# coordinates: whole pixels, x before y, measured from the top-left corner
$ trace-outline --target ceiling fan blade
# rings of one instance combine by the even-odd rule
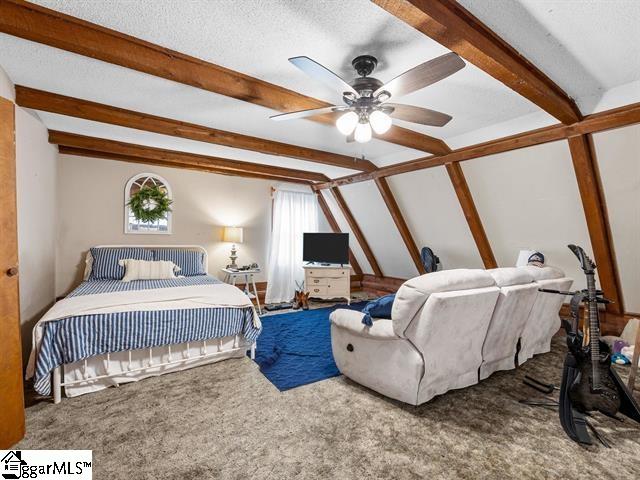
[[[464,67],[466,63],[456,54],[451,52],[421,64],[405,72],[379,88],[373,94],[374,98],[384,91],[389,93],[391,97],[395,97],[416,91],[441,80],[451,75]]]
[[[437,111],[420,107],[408,105],[391,103],[384,103],[384,106],[392,107],[394,111],[389,113],[390,116],[397,119],[424,125],[441,127],[447,124],[452,118],[451,116]]]
[[[272,120],[278,121],[296,119],[305,118],[314,116],[318,115],[327,114],[338,113],[348,109],[348,107],[344,106],[330,106],[321,108],[305,110],[298,111],[280,114],[268,117]]]
[[[316,62],[310,58],[305,56],[294,57],[288,59],[289,61],[298,68],[309,76],[323,83],[331,88],[332,90],[337,91],[341,94],[345,92],[349,92],[353,94],[358,98],[360,96],[356,90],[340,77],[322,65]]]

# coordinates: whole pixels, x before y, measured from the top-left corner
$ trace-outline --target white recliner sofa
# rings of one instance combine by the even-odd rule
[[[349,378],[386,396],[413,405],[419,405],[449,390],[469,386],[478,382],[478,370],[482,362],[482,345],[500,292],[492,276],[484,270],[457,269],[435,272],[408,280],[399,289],[393,304],[391,320],[375,319],[372,328],[362,324],[363,313],[342,309],[334,311],[330,317],[333,354],[339,370]]]
[[[561,324],[559,315],[559,311],[567,297],[551,293],[538,292],[524,329],[521,335],[521,347],[518,354],[518,363],[522,364],[535,355],[550,351],[552,337],[559,329]],[[539,288],[552,289],[564,291],[568,291],[571,287],[573,280],[567,277],[561,269],[549,266],[541,268],[531,266],[521,267],[525,269],[534,279]]]
[[[482,348],[482,362],[479,373],[479,379],[483,380],[496,371],[512,369],[516,367],[516,356],[518,343],[537,297],[539,285],[534,282],[534,277],[525,269],[521,267],[512,267],[510,268],[499,268],[488,270],[499,288],[500,292]]]
[[[330,316],[333,355],[340,371],[349,378],[388,397],[413,405],[419,405],[448,390],[471,386],[495,371],[515,368],[516,347],[519,341],[531,355],[549,350],[550,340],[560,326],[558,313],[564,297],[558,295],[538,293],[538,287],[568,289],[572,283],[560,270],[549,267],[520,267],[489,270],[456,269],[431,273],[408,280],[398,289],[392,310],[392,319],[374,319],[372,327],[362,324],[363,313],[339,308]],[[520,363],[529,358],[527,353],[518,359]]]

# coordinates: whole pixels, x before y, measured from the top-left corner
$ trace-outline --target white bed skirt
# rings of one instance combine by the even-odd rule
[[[110,387],[172,372],[180,371],[199,366],[212,363],[231,358],[240,358],[246,355],[246,351],[250,349],[252,345],[246,345],[246,349],[242,348],[243,344],[236,344],[236,336],[230,336],[219,339],[213,339],[206,341],[206,352],[202,341],[190,343],[177,344],[166,346],[154,347],[150,354],[148,348],[137,350],[119,352],[110,354],[107,362],[107,355],[100,355],[63,366],[64,377],[63,384],[71,383],[89,378],[88,380],[70,385],[64,385],[66,397],[73,397],[101,390]],[[112,375],[106,378],[91,379],[106,374]],[[144,368],[142,372],[129,370]],[[202,357],[203,354],[215,354],[211,356]],[[177,363],[164,364],[181,360]],[[239,342],[244,342],[241,336]]]

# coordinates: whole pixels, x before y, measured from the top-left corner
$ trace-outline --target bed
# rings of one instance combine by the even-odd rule
[[[33,378],[35,391],[43,395],[52,395],[55,403],[61,402],[63,386],[66,396],[73,397],[109,387],[231,358],[244,357],[248,351],[253,359],[257,339],[261,331],[260,320],[249,297],[236,287],[222,282],[207,274],[207,252],[201,246],[128,246],[106,245],[92,248],[87,254],[84,281],[66,297],[55,304],[33,328],[33,346],[27,369],[27,378]],[[124,269],[117,266],[121,258],[152,259],[170,259],[180,266],[182,275],[174,279],[121,281]]]

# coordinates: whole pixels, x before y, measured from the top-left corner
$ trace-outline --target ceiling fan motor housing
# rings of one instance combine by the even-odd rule
[[[376,78],[370,77],[359,77],[354,80],[350,85],[363,97],[370,97],[374,91],[375,91],[384,84]]]
[[[360,55],[362,56],[355,57],[352,61],[352,65],[356,71],[360,76],[365,77],[371,74],[376,67],[378,62],[376,57],[369,55]]]

